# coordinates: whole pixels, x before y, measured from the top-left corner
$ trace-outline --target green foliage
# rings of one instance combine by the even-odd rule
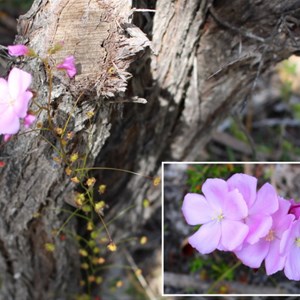
[[[33,2],[33,0],[0,0],[0,7],[6,9],[14,9],[23,10],[24,12],[28,10],[31,6]]]
[[[232,135],[239,140],[244,142],[248,142],[248,140],[245,134],[244,133],[237,124],[237,123],[233,121],[235,120],[233,120],[230,125],[230,126],[229,130]]]
[[[300,103],[295,103],[290,106],[292,106],[292,110],[295,118],[298,119],[300,119]]]
[[[189,266],[190,273],[195,273],[199,271],[203,268],[205,264],[203,259],[199,257],[195,257],[191,262]]]
[[[187,171],[188,177],[187,183],[189,187],[189,192],[193,192],[198,193],[200,192],[203,184],[207,178],[221,178],[226,179],[230,177],[230,175],[243,171],[243,165],[232,164],[228,163],[229,164],[216,164],[190,165]]]
[[[200,272],[200,274],[204,275],[210,279],[213,280],[217,280],[221,277],[219,276],[224,276],[224,280],[232,281],[234,278],[234,273],[233,271],[230,263],[222,260],[221,261],[217,260],[214,259],[210,256],[204,259],[204,258],[197,256],[190,262],[189,267],[190,273],[195,273]]]
[[[297,65],[294,63],[288,60],[286,60],[282,62],[282,66],[284,71],[285,72],[290,75],[295,76],[297,73]]]
[[[288,102],[291,97],[292,93],[292,82],[288,80],[287,80],[283,82],[281,86],[280,91],[281,96],[284,101]]]

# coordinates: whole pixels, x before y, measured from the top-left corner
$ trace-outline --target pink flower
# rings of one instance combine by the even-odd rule
[[[296,219],[299,219],[300,215],[300,203],[297,203],[293,200],[295,199],[291,199],[289,200],[291,204],[291,206],[289,212],[290,213],[295,215]]]
[[[5,134],[3,140],[5,141],[3,142],[8,142],[11,138],[13,135],[9,134]]]
[[[9,135],[14,134],[18,132],[20,128],[20,118],[25,118],[27,114],[28,106],[30,100],[33,96],[31,92],[27,90],[30,84],[31,84],[32,76],[28,73],[17,68],[13,68],[10,73],[7,81],[0,77],[0,134],[4,134]]]
[[[286,255],[286,259],[284,268],[284,272],[287,278],[291,280],[300,280],[300,220],[295,220],[290,229],[283,234],[282,239],[281,248],[281,252]]]
[[[218,249],[223,250],[234,250],[242,244],[248,233],[248,226],[243,223],[243,219],[248,215],[248,209],[241,193],[236,189],[229,191],[226,181],[219,179],[207,179],[202,187],[202,191],[205,196],[191,193],[187,194],[184,199],[182,209],[183,214],[188,224],[193,225],[203,224],[198,231],[189,238],[189,243],[201,253],[206,254]]]
[[[34,122],[36,119],[36,117],[35,116],[31,114],[27,114],[24,119],[24,124],[25,128],[29,128]]]
[[[19,45],[21,44],[17,45],[8,46],[8,49],[9,55],[14,56],[20,56],[27,55],[29,52],[29,48],[24,45]]]
[[[75,60],[74,56],[68,56],[70,57],[66,57],[62,63],[58,65],[57,64],[57,69],[62,69],[66,70],[67,73],[70,78],[74,77],[76,74],[77,73],[75,65]]]
[[[227,180],[230,190],[237,189],[239,190],[247,204],[249,210],[249,214],[245,220],[245,222],[249,227],[249,232],[245,242],[248,242],[249,244],[253,244],[259,241],[259,239],[267,235],[272,225],[272,219],[271,215],[276,212],[279,206],[277,194],[273,186],[268,183],[264,184],[256,194],[256,188],[257,180],[255,177],[244,174],[235,174]]]
[[[281,239],[284,232],[289,229],[294,219],[294,216],[288,213],[290,207],[290,203],[283,198],[279,198],[279,208],[272,216],[272,226],[266,236],[262,238],[256,243],[252,245],[248,243],[244,245],[240,251],[235,251],[235,253],[240,260],[246,265],[253,268],[259,268],[263,260],[265,259],[266,274],[270,275],[273,274],[283,269],[285,262],[286,257],[280,253],[280,249]]]

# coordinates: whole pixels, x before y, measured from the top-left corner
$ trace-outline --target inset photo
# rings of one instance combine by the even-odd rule
[[[163,162],[162,246],[163,250],[163,296],[202,295],[300,295],[300,164],[294,163],[191,163]]]

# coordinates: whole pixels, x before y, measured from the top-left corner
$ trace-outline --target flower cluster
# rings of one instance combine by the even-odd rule
[[[74,77],[76,75],[77,71],[75,65],[75,60],[74,56],[69,56],[64,59],[65,60],[55,67],[59,70],[65,70],[70,78]],[[24,45],[19,44],[17,45],[8,46],[8,51],[11,56],[36,56],[36,55],[33,50]],[[62,48],[62,44],[58,44],[60,45],[55,45],[53,49],[51,49],[53,54],[56,51],[60,50]]]
[[[259,268],[264,260],[267,275],[271,275],[283,269],[285,274],[290,280],[300,280],[300,205],[291,200],[286,200],[279,196],[271,184],[265,183],[257,192],[257,178],[244,174],[235,174],[226,181],[221,179],[207,179],[201,188],[204,195],[192,193],[186,195],[183,202],[182,211],[187,223],[191,225],[202,225],[189,239],[189,243],[202,254],[208,254],[215,250],[231,251],[246,265],[252,268]]]
[[[20,129],[20,120],[23,120],[23,123],[26,129],[35,121],[36,117],[31,113],[28,110],[29,103],[33,96],[33,93],[28,89],[32,81],[32,75],[17,68],[13,68],[10,72],[7,80],[0,78],[0,134],[4,135],[4,141],[8,141],[12,135],[17,133]],[[19,56],[25,56],[38,57],[36,53],[31,49],[24,45],[11,45],[7,47],[9,55],[18,57]],[[74,77],[77,73],[75,65],[75,60],[73,56],[69,56],[64,59],[64,61],[56,66],[56,69],[66,71],[70,78]],[[58,51],[62,46],[58,47],[54,47],[52,50]]]
[[[23,119],[25,127],[29,127],[36,118],[28,112],[28,105],[33,95],[31,91],[28,90],[32,80],[32,76],[28,73],[17,68],[13,68],[10,72],[7,80],[0,78],[0,134],[4,134],[4,140],[8,140],[11,135],[15,134],[19,131],[20,127],[20,119]]]

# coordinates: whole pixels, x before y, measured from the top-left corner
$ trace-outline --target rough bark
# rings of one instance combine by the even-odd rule
[[[157,0],[152,30],[153,52],[150,56],[137,59],[137,55],[147,46],[147,40],[127,23],[130,12],[122,1],[108,1],[36,0],[32,8],[20,21],[18,42],[26,42],[41,55],[45,55],[48,48],[63,37],[67,20],[75,26],[80,36],[70,34],[65,49],[72,51],[78,61],[81,73],[73,82],[57,74],[53,85],[52,102],[55,109],[54,120],[59,124],[63,124],[74,106],[74,100],[80,91],[85,93],[72,116],[69,127],[75,134],[75,140],[69,147],[70,153],[89,148],[88,164],[126,169],[153,176],[160,175],[160,161],[165,160],[193,160],[202,146],[209,140],[211,130],[239,103],[244,102],[250,92],[258,72],[262,73],[279,61],[298,51],[300,9],[300,0],[251,1],[241,0],[230,1],[182,0],[171,1]],[[9,299],[64,299],[78,290],[79,273],[78,268],[77,246],[64,243],[51,237],[51,229],[60,227],[65,218],[59,211],[65,201],[70,203],[75,186],[65,175],[63,166],[53,163],[54,152],[41,136],[55,143],[53,138],[44,133],[32,133],[19,136],[1,147],[1,159],[6,161],[6,166],[0,170],[0,240],[1,298]],[[160,207],[160,190],[144,178],[115,173],[103,173],[96,176],[111,188],[107,197],[111,197],[111,216],[133,203],[137,207],[128,213],[122,224],[123,230],[137,231],[141,223],[148,221]],[[30,60],[22,65],[26,70],[35,70],[34,89],[38,91],[38,102],[45,103],[48,95],[45,72],[42,65]],[[53,256],[44,250],[43,245],[49,241],[55,243],[57,250]],[[80,16],[83,21],[93,19],[80,29],[76,19],[80,10],[85,11]],[[93,25],[103,39],[96,42],[90,36]],[[89,127],[86,112],[96,109],[97,113]],[[133,76],[127,90],[128,68],[134,59],[138,60],[129,68]],[[136,98],[147,99],[148,103],[144,105],[132,103]],[[145,198],[149,198],[151,210],[144,209],[142,203]],[[38,118],[47,126],[46,116],[42,115]],[[59,53],[54,59],[54,64],[62,58]],[[67,14],[72,7],[76,9],[73,14]],[[35,218],[37,212],[41,213],[41,217]],[[90,56],[96,62],[91,65]],[[107,71],[112,69],[114,74]]]

